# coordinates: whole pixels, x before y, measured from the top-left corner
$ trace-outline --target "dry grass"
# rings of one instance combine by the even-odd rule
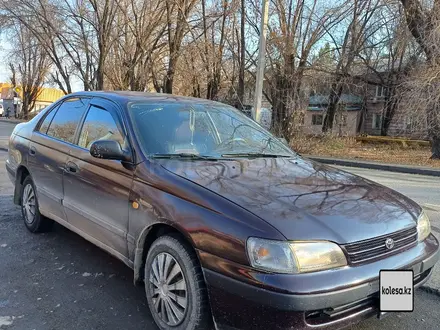
[[[431,155],[430,148],[425,146],[410,146],[404,147],[401,143],[391,144],[368,144],[356,141],[355,138],[343,138],[327,136],[321,137],[307,137],[297,137],[291,142],[292,148],[301,154],[340,158],[367,160],[385,163],[391,163],[405,165],[427,166],[431,167],[440,168],[440,160],[433,160],[429,159]]]

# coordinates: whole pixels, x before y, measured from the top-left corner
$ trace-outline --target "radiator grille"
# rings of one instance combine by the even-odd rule
[[[344,245],[343,246],[348,258],[349,263],[356,264],[365,263],[381,257],[394,254],[402,251],[414,246],[417,242],[417,231],[416,226],[412,228],[403,230],[387,235],[385,235],[371,239],[356,242]],[[394,241],[394,245],[390,250],[386,245],[386,240],[390,238]]]

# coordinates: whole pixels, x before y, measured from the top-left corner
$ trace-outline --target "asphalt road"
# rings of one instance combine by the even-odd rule
[[[16,124],[14,123],[2,121],[4,120],[3,117],[0,121],[0,151],[3,151],[7,149],[9,136],[11,135],[14,128]]]
[[[0,329],[37,330],[118,329],[156,329],[147,307],[143,289],[132,285],[132,272],[125,265],[73,233],[59,225],[55,225],[53,232],[37,235],[29,233],[25,228],[21,218],[20,209],[12,204],[12,186],[7,178],[4,167],[6,153],[0,150]],[[415,301],[415,311],[411,313],[392,314],[383,320],[369,319],[352,328],[357,330],[390,329],[415,329],[420,327],[430,329],[440,328],[440,297],[417,289]],[[440,187],[431,177],[393,175],[388,172],[366,171],[363,175],[375,178],[399,189],[407,189],[408,194],[419,202],[439,203],[431,195],[440,196],[435,187]],[[0,121],[0,137],[4,127]]]
[[[409,197],[421,205],[425,210],[430,218],[433,231],[436,236],[440,239],[440,177],[425,176],[391,172],[387,171],[381,171],[357,168],[349,167],[337,167],[339,168],[377,182],[400,192]]]
[[[9,137],[12,133],[13,130],[15,126],[15,123],[6,122],[2,120],[1,122],[0,120],[0,137]]]

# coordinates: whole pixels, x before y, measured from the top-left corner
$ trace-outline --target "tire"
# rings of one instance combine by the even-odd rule
[[[30,176],[27,176],[24,181],[22,186],[21,195],[21,207],[23,219],[26,227],[30,232],[35,233],[50,231],[53,225],[53,221],[43,216],[39,211],[39,206],[35,186]]]
[[[145,289],[150,310],[156,325],[162,330],[195,330],[212,328],[212,320],[204,277],[195,252],[189,245],[177,236],[166,235],[159,238],[153,243],[148,253],[145,264]],[[159,269],[159,264],[163,265]]]

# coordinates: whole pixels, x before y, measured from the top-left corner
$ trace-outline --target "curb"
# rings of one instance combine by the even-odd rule
[[[353,167],[363,168],[368,169],[373,169],[387,171],[403,173],[416,174],[423,175],[440,177],[440,170],[423,167],[411,167],[398,165],[388,164],[383,164],[371,162],[359,161],[355,161],[343,159],[328,158],[324,158],[304,155],[304,157],[311,159],[311,160],[326,164]]]
[[[14,119],[16,118],[12,119],[7,119],[3,117],[0,117],[0,122],[8,122],[6,123],[16,124],[20,123],[25,122],[24,120]]]

